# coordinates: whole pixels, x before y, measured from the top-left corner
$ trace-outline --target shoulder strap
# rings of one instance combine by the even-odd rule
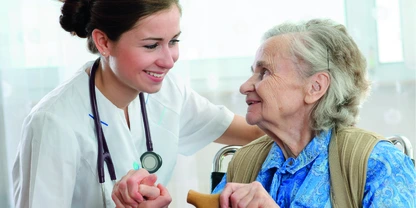
[[[228,165],[227,174],[227,182],[249,183],[255,181],[264,161],[266,158],[272,146],[273,140],[266,135],[248,144],[237,150],[232,159]]]
[[[333,206],[342,208],[347,207],[353,207],[355,208],[362,207],[362,203],[366,179],[368,159],[374,147],[383,137],[368,131],[353,127],[347,127],[333,132],[329,147],[329,162],[330,170],[331,192],[331,199]]]

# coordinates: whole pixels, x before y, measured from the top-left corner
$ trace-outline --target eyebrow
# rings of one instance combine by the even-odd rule
[[[261,68],[265,67],[266,68],[270,68],[268,64],[264,61],[257,61],[256,64],[256,68]],[[252,65],[251,68],[251,70],[254,74],[254,70]]]
[[[164,39],[162,38],[151,37],[147,38],[141,40],[143,41],[150,40],[157,41],[161,41]],[[172,39],[174,39],[178,37],[181,33],[181,30],[180,32],[173,36]]]

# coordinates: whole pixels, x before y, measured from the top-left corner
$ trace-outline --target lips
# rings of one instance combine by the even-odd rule
[[[162,78],[163,77],[165,73],[161,73],[155,72],[145,71],[147,74],[156,78]]]
[[[249,104],[249,106],[253,104],[260,103],[260,101],[251,100],[247,100],[246,102],[248,106]]]

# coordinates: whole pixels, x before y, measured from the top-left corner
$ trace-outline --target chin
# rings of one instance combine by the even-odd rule
[[[246,122],[251,125],[256,125],[258,123],[256,118],[254,118],[248,115],[246,115]]]
[[[156,85],[158,86],[153,86],[146,89],[145,92],[151,94],[159,92],[161,89],[162,85]]]
[[[156,89],[152,89],[147,92],[147,93],[151,94],[156,93],[160,91],[160,88]]]

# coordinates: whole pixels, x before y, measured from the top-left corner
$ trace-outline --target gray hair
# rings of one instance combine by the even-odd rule
[[[298,24],[286,23],[273,27],[264,34],[263,41],[274,36],[283,35],[290,41],[289,51],[296,60],[304,63],[309,67],[300,67],[300,75],[304,77],[308,77],[320,72],[327,72],[331,79],[329,88],[326,93],[318,102],[315,106],[311,114],[311,128],[318,131],[323,130],[327,130],[334,127],[339,128],[355,125],[358,119],[358,115],[361,102],[366,98],[370,88],[370,83],[367,78],[366,63],[365,58],[350,35],[347,32],[345,26],[328,19],[314,19],[307,22],[303,22]]]

